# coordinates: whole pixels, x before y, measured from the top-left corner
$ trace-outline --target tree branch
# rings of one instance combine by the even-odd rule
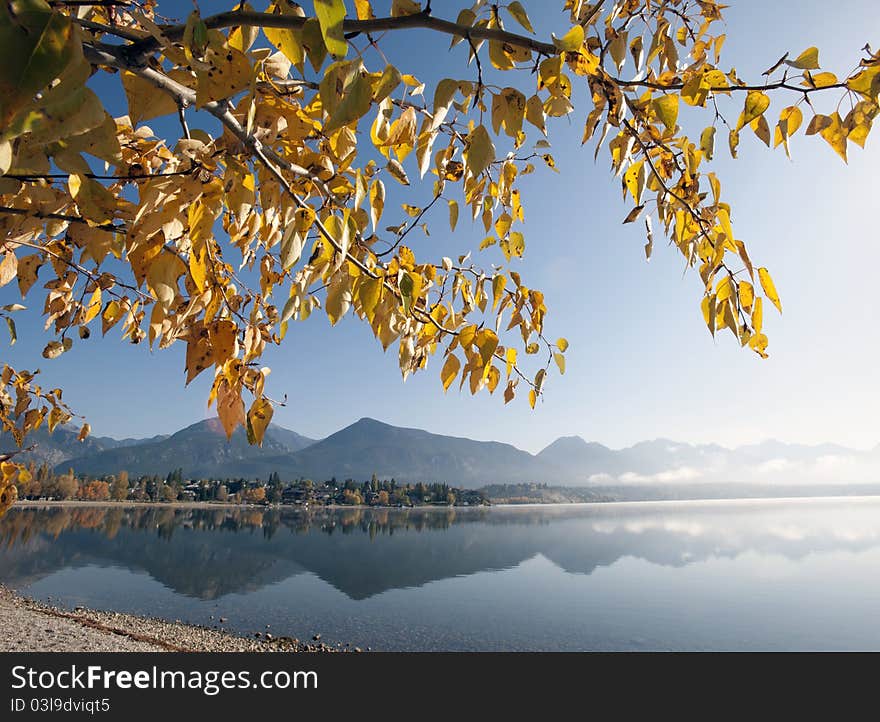
[[[365,20],[344,19],[343,31],[346,35],[416,28],[427,29],[462,38],[470,37],[479,40],[493,40],[528,49],[542,55],[552,56],[560,52],[552,43],[547,43],[497,28],[471,27],[431,16],[427,11],[407,16],[376,18]],[[240,11],[228,11],[204,18],[203,22],[210,29],[215,29],[239,26],[251,26],[275,28],[300,29],[308,18],[289,15]],[[161,44],[154,38],[150,37],[133,43],[125,49],[136,55],[144,56],[159,49]],[[160,26],[163,35],[173,41],[182,39],[186,28],[185,23],[171,26]]]
[[[127,228],[123,225],[117,225],[110,223],[93,226],[85,219],[81,217],[56,213],[48,213],[34,209],[28,209],[0,206],[0,214],[4,213],[12,215],[20,215],[45,220],[58,220],[89,225],[102,230],[114,232],[125,232]]]

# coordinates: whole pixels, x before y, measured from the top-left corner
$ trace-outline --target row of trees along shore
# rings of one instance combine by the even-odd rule
[[[375,473],[369,481],[359,482],[351,479],[339,483],[335,477],[320,483],[301,478],[288,483],[282,482],[277,472],[271,473],[267,480],[251,480],[240,478],[186,480],[182,468],[174,469],[163,478],[157,475],[145,475],[132,479],[127,471],[100,477],[78,477],[72,468],[60,475],[45,463],[38,466],[33,461],[28,468],[29,479],[17,482],[18,498],[34,500],[68,500],[162,502],[189,501],[265,504],[291,503],[298,504],[332,504],[386,506],[417,506],[426,504],[477,505],[488,503],[488,498],[481,491],[459,489],[444,483],[399,483],[394,479],[379,480]]]

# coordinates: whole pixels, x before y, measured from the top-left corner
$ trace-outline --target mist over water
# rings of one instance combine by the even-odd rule
[[[637,503],[470,509],[378,510],[180,509],[152,506],[16,508],[0,521],[0,581],[36,598],[212,625],[226,617],[225,627],[250,635],[269,626],[272,634],[305,638],[320,632],[323,640],[373,648],[427,650],[880,649],[880,630],[874,621],[880,594],[880,498]]]

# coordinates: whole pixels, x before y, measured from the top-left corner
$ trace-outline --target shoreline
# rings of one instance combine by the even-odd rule
[[[300,512],[305,512],[323,509],[330,510],[423,511],[467,512],[478,510],[499,509],[506,510],[557,507],[606,506],[655,505],[676,504],[697,504],[775,502],[844,501],[880,499],[880,494],[836,494],[832,495],[815,495],[722,497],[597,501],[557,502],[530,502],[516,503],[498,502],[486,505],[462,506],[434,505],[422,505],[406,507],[363,505],[318,504],[309,506],[274,504],[247,504],[224,502],[190,501],[184,502],[99,501],[77,500],[16,500],[10,509],[59,507],[80,508],[134,508],[211,509],[282,510]]]
[[[458,511],[490,508],[495,505],[456,506],[427,504],[423,505],[398,507],[397,506],[321,504],[308,505],[235,503],[231,502],[201,501],[147,502],[139,501],[122,501],[104,500],[100,501],[80,500],[33,500],[19,499],[14,502],[10,509],[18,507],[68,507],[75,508],[79,507],[158,508],[183,509],[233,509],[264,510],[275,509],[295,511],[310,511],[319,509],[342,510],[386,510],[403,511],[423,510]]]
[[[318,641],[306,642],[288,637],[277,637],[267,634],[256,637],[246,637],[221,629],[129,614],[78,607],[71,610],[38,601],[0,584],[0,652],[301,652],[337,652],[341,650]]]

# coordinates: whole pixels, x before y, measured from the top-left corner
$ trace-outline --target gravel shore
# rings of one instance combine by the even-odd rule
[[[151,652],[331,652],[339,650],[319,642],[305,642],[287,637],[245,638],[228,632],[163,620],[113,612],[98,611],[79,607],[72,611],[42,603],[22,596],[0,584],[0,651],[104,652],[108,651]]]

